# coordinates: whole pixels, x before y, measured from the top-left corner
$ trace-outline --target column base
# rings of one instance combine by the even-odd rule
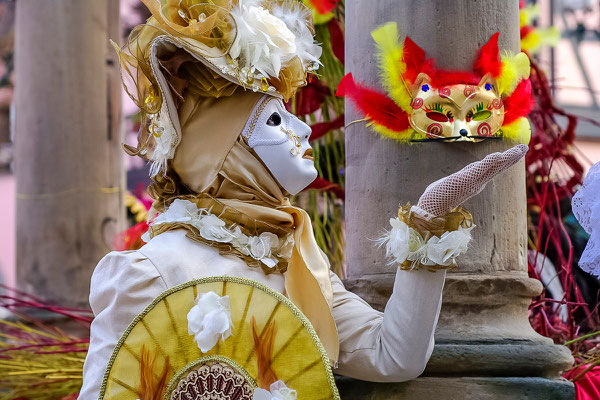
[[[429,399],[460,400],[550,400],[575,400],[575,392],[573,384],[564,379],[549,379],[534,377],[422,377],[411,381],[399,383],[373,383],[337,376],[336,381],[342,400],[365,399],[373,400],[384,399],[418,400]]]

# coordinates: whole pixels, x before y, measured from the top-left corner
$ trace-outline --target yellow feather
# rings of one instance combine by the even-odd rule
[[[373,123],[371,126],[373,130],[385,137],[396,140],[405,141],[412,139],[421,139],[421,137],[416,137],[417,133],[412,128],[399,132],[391,130],[381,125]]]
[[[523,38],[521,40],[521,49],[526,51],[530,53],[530,54],[534,54],[538,51],[541,44],[541,38],[536,30],[529,33]]]
[[[498,88],[501,95],[510,95],[515,89],[520,81],[529,77],[530,71],[530,64],[529,59],[525,53],[521,52],[515,55],[504,51],[501,56],[502,66],[500,75],[497,79]]]
[[[554,26],[544,29],[535,29],[540,38],[540,45],[555,47],[557,46],[560,39],[560,32],[558,28]]]
[[[521,117],[516,120],[510,124],[502,127],[501,129],[503,134],[504,139],[510,141],[517,143],[528,144],[530,140],[531,136],[531,129],[529,121],[526,117]]]
[[[531,54],[536,54],[540,50],[542,46],[556,47],[560,38],[560,32],[557,27],[553,26],[545,29],[540,28],[532,31],[524,37],[521,41],[521,48]]]
[[[533,20],[540,15],[540,11],[539,4],[530,5],[521,9],[519,14],[520,22],[520,26],[521,28],[526,25],[531,25]]]
[[[412,99],[411,95],[406,84],[402,78],[402,74],[406,72],[406,65],[403,59],[403,45],[399,41],[399,35],[396,23],[390,22],[372,31],[372,36],[378,47],[378,56],[380,72],[382,83],[388,94],[404,111],[410,112]]]

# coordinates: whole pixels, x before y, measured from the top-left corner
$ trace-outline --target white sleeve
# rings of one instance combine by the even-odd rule
[[[160,294],[168,288],[159,273],[150,260],[138,252],[111,252],[100,261],[91,278],[90,295],[89,302],[95,317],[91,325],[89,350],[85,362],[83,372],[83,384],[78,398],[82,400],[97,400],[106,367],[113,351],[118,341],[128,326],[138,314]]]
[[[335,373],[363,380],[379,382],[398,382],[413,379],[421,375],[433,350],[434,342],[434,333],[440,311],[442,291],[447,271],[430,272],[426,270],[410,271],[397,270],[393,291],[383,313],[374,310],[361,298],[345,289],[339,278],[333,272],[331,278],[334,291],[333,314],[337,326],[340,344],[340,353],[338,366]]]

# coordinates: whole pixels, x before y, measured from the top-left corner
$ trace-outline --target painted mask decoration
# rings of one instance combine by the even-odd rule
[[[288,193],[295,195],[312,183],[318,176],[312,155],[312,148],[309,143],[311,128],[292,114],[288,112],[280,99],[268,96],[264,96],[254,110],[242,134],[248,144],[256,153],[277,181]]]
[[[496,81],[487,74],[477,85],[464,85],[464,84],[445,86],[436,89],[432,89],[431,78],[425,74],[420,74],[417,80],[418,84],[413,96],[412,106],[413,110],[409,115],[410,126],[420,135],[424,135],[429,139],[446,139],[450,141],[477,141],[493,137],[497,137],[504,120],[504,105],[501,97],[498,92]]]
[[[403,42],[398,42],[398,31],[395,23],[389,23],[371,32],[377,44],[381,81],[386,93],[365,86],[354,81],[352,74],[346,75],[339,84],[337,94],[348,98],[364,115],[373,129],[384,136],[401,141],[415,142],[436,141],[468,141],[475,142],[487,139],[501,139],[521,143],[529,143],[530,126],[526,116],[532,107],[531,85],[528,79],[530,69],[528,56],[523,53],[513,55],[507,52],[499,53],[497,32],[480,50],[476,58],[472,71],[449,71],[435,68],[433,59],[426,59],[426,53],[407,36]]]

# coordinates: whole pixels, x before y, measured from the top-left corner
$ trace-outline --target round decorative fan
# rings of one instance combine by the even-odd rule
[[[267,389],[276,381],[282,381],[289,390],[296,391],[298,399],[339,399],[327,355],[310,322],[292,302],[281,294],[256,281],[235,277],[211,277],[191,281],[168,290],[155,299],[147,308],[134,319],[117,344],[104,376],[99,399],[138,400],[198,400],[203,399],[252,400],[256,387]],[[228,296],[231,313],[231,335],[225,335],[208,351],[203,353],[188,330],[188,315],[199,295],[212,292],[219,296]]]

